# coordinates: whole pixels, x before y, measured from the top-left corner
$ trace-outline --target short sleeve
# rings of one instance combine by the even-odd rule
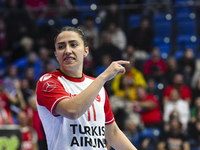
[[[51,74],[47,74],[43,76],[42,76],[39,80],[37,84],[36,91],[37,99],[37,103],[42,106],[44,106],[55,116],[57,116],[57,114],[55,114],[54,109],[58,102],[65,98],[69,98],[69,95],[65,90],[63,86],[57,78],[57,77],[51,75]]]
[[[115,121],[114,116],[112,112],[112,111],[109,100],[108,96],[105,90],[105,102],[104,106],[105,118],[105,125],[108,125],[114,122]]]
[[[163,97],[168,97],[169,99],[171,88],[172,87],[166,87],[166,89],[164,91]]]

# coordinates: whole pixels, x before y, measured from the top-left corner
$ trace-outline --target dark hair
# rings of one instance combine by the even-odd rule
[[[55,37],[54,40],[55,43],[59,34],[65,31],[73,31],[77,33],[78,33],[78,34],[83,41],[84,42],[84,46],[87,47],[87,44],[84,32],[82,31],[83,30],[77,27],[76,29],[76,27],[66,26],[62,28]]]

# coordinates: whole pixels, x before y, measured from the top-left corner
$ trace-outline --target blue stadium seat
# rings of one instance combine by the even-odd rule
[[[177,14],[184,14],[188,13],[188,14],[193,12],[193,8],[188,6],[179,6],[175,8],[176,15]],[[186,2],[182,2],[180,3],[184,3]]]
[[[38,18],[37,23],[38,26],[45,25],[56,26],[57,24],[57,22],[53,19],[39,19]]]
[[[184,54],[184,50],[177,50],[174,55],[175,59],[177,60],[181,58]]]
[[[195,35],[196,33],[196,17],[194,13],[192,12],[190,13],[184,12],[180,14],[178,14],[176,15],[177,31],[178,36],[183,35]]]
[[[191,22],[178,22],[177,25],[178,35],[195,35],[196,34],[195,23],[194,21],[189,21]]]
[[[161,14],[157,14],[153,16],[153,21],[155,32],[155,36],[158,37],[171,37],[172,27],[172,16],[171,14],[163,13],[159,13]]]
[[[76,25],[72,24],[72,18],[61,18],[59,19],[60,27],[61,28],[64,26],[74,26]]]
[[[83,24],[84,20],[85,17],[88,16],[94,16],[92,17],[96,18],[97,12],[95,11],[83,11],[79,13],[79,20],[80,24]]]
[[[160,49],[161,56],[165,57],[165,58],[169,56],[170,54],[171,47],[171,43],[169,39],[167,40],[165,40],[165,37],[155,37],[153,42],[154,46],[158,46]]]
[[[172,23],[170,22],[162,22],[154,24],[155,36],[166,37],[171,37],[172,27]]]
[[[183,36],[178,36],[176,40],[176,44],[177,44],[179,50],[183,50],[189,47],[193,48],[194,50],[195,53],[197,47],[198,41],[197,43],[198,39],[196,36],[192,35],[183,35],[185,36],[181,35]]]
[[[129,24],[130,29],[132,29],[139,26],[140,24],[140,20],[142,16],[143,15],[139,15],[133,14],[134,15],[130,15],[128,21],[129,21],[128,25]]]
[[[167,13],[158,13],[160,14],[156,14],[153,16],[153,20],[152,20],[154,24],[162,22],[168,22],[172,21],[172,15]]]
[[[80,7],[85,6],[90,6],[92,4],[97,4],[97,0],[75,0],[75,2],[77,6],[82,6]]]

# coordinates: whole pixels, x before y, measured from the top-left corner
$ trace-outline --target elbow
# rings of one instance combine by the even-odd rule
[[[77,114],[69,114],[71,115],[67,115],[66,117],[71,120],[75,120],[79,118],[80,116]]]
[[[68,111],[70,110],[66,111],[63,115],[62,113],[61,115],[71,120],[75,120],[77,119],[82,115],[78,112],[76,111]]]

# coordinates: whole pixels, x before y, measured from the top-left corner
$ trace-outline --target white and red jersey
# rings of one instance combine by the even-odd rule
[[[75,120],[68,119],[55,113],[54,109],[58,102],[66,98],[71,98],[77,95],[90,85],[94,79],[83,74],[83,78],[73,78],[66,75],[57,70],[57,71],[52,72],[44,75],[39,79],[36,92],[37,96],[37,106],[38,110],[46,135],[49,150],[84,150],[82,149],[92,150],[97,149],[102,150],[106,150],[105,137],[105,125],[110,124],[114,122],[114,117],[110,105],[108,97],[104,88],[102,87],[93,103],[90,107],[82,116]]]

